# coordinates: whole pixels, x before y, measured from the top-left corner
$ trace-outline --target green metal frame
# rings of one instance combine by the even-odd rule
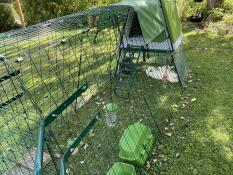
[[[166,50],[152,49],[148,49],[144,47],[130,47],[126,48],[122,48],[120,49],[128,52],[138,52],[136,53],[141,52],[156,53],[160,53],[171,54],[175,52],[171,50]]]
[[[37,175],[41,175],[42,173],[43,158],[43,154],[45,138],[45,128],[50,124],[68,107],[83,93],[87,90],[88,86],[86,82],[84,85],[83,85],[74,93],[65,101],[52,112],[42,121],[41,122],[39,126],[39,131],[37,148],[35,164],[34,170],[34,174]]]
[[[98,120],[100,116],[100,113],[98,112],[89,123],[82,132],[79,136],[65,152],[61,159],[60,164],[60,175],[64,175],[68,174],[66,172],[66,163],[68,159],[69,159],[73,152],[76,147],[80,144],[83,139],[89,132]]]

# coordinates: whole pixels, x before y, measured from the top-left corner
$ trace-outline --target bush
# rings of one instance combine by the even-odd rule
[[[99,5],[107,4],[118,1],[120,0],[91,0],[93,1],[88,0],[84,1],[72,0],[22,0],[26,22],[29,24],[33,24],[41,22],[50,19],[70,14],[85,10],[86,9],[92,6]]]
[[[0,3],[13,3],[13,0],[0,0]]]
[[[224,16],[224,9],[222,8],[215,8],[210,11],[210,16],[213,22],[214,20],[215,22],[218,21],[222,20],[222,19]]]
[[[193,1],[195,0],[177,0],[177,3],[178,11],[182,20],[185,20],[186,18],[191,16],[198,12],[198,13],[202,13],[204,17],[207,17],[208,13],[207,6],[207,2],[205,1],[201,2],[203,3],[198,3],[198,4]]]
[[[224,5],[224,9],[228,11],[233,12],[233,1],[231,0],[225,0]]]
[[[1,18],[0,23],[0,32],[2,32],[10,29],[14,26],[15,20],[14,16],[13,15],[12,9],[10,5],[5,3],[0,3],[0,20]]]
[[[232,13],[233,11],[233,0],[225,0],[223,8],[217,8],[210,11],[208,9],[207,4],[207,0],[202,1],[204,2],[199,3],[195,3],[194,0],[177,0],[177,3],[178,9],[181,19],[183,19],[183,20],[190,16],[195,15],[196,10],[198,9],[198,12],[202,13],[202,14],[205,20],[206,19],[210,16],[210,17],[213,21],[217,21],[222,19],[225,13]]]

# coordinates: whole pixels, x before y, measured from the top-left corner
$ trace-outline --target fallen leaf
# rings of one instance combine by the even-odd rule
[[[139,122],[140,123],[144,120],[142,119],[140,119]]]
[[[180,155],[177,151],[176,156],[177,159]]]
[[[181,107],[181,109],[185,109],[186,105],[184,104],[182,104]]]
[[[158,150],[162,150],[164,147],[163,145],[158,145]]]
[[[185,120],[185,117],[181,117],[181,120]]]
[[[60,159],[61,158],[61,154],[57,153],[55,153],[54,156],[55,158]]]
[[[147,168],[150,168],[150,163],[151,162],[147,161],[147,166],[146,164]]]
[[[84,145],[84,150],[86,151],[89,146],[87,143]]]
[[[172,133],[165,133],[165,135],[171,137],[172,135]]]
[[[66,168],[66,173],[69,174],[71,170],[68,168]]]
[[[75,156],[78,152],[78,148],[75,148],[72,153],[72,156]]]
[[[192,98],[191,101],[191,102],[195,102],[197,99],[196,98]]]
[[[80,144],[81,148],[84,144],[83,141],[81,141]]]
[[[94,137],[95,135],[94,130],[92,128],[89,133],[89,137]]]

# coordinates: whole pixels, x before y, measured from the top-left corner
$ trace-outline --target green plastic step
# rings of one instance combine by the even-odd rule
[[[128,164],[124,163],[120,163],[118,162],[117,164],[116,162],[108,172],[106,175],[137,175],[137,174],[133,165]]]
[[[120,153],[119,154],[120,158],[126,161],[136,165],[143,166],[150,155],[153,149],[153,146],[155,142],[155,139],[151,131],[151,129],[144,125],[139,123],[135,123],[137,124],[130,125],[124,132],[120,140],[120,144],[119,145],[120,149]]]

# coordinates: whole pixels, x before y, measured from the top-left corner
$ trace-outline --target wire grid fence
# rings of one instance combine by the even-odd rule
[[[22,174],[32,174],[35,157],[35,151],[32,153],[37,143],[37,129],[40,121],[74,93],[86,81],[88,85],[87,91],[78,98],[46,129],[45,151],[52,160],[43,167],[43,172],[49,174],[59,174],[61,157],[75,138],[79,135],[91,119],[99,112],[100,117],[95,125],[77,148],[76,153],[67,161],[66,174],[103,174],[112,166],[114,162],[119,161],[119,139],[128,125],[140,122],[151,128],[155,136],[159,135],[158,125],[162,126],[165,119],[172,117],[171,105],[180,94],[172,95],[171,90],[179,91],[179,85],[169,84],[151,79],[145,75],[145,68],[149,65],[155,65],[161,54],[148,54],[142,51],[130,52],[118,48],[122,46],[127,18],[134,12],[130,7],[114,6],[110,7],[102,7],[53,20],[24,29],[0,35],[1,74],[8,78],[1,78],[1,128],[1,142],[0,173],[12,174],[18,170]],[[111,102],[116,103],[118,107],[117,124],[113,129],[106,126],[104,106]],[[134,29],[135,33],[140,30],[136,25]],[[145,55],[149,55],[145,63]],[[166,53],[163,57],[167,57]]]

